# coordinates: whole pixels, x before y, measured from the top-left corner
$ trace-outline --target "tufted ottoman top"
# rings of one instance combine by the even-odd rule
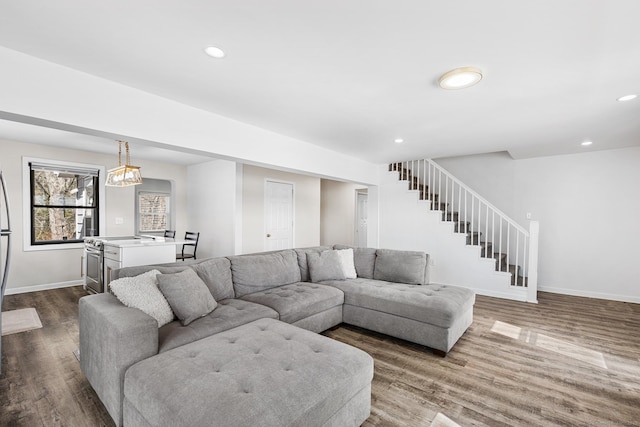
[[[321,425],[347,403],[357,393],[370,385],[373,375],[373,360],[368,354],[358,349],[331,339],[273,319],[262,319],[174,349],[142,361],[128,369],[125,376],[124,422],[143,419],[150,425],[193,426],[304,426]]]
[[[473,306],[475,299],[475,293],[468,289],[460,287],[434,284],[424,285],[413,285],[358,278],[344,281],[326,281],[322,284],[336,287],[345,293],[345,304],[353,305],[395,315],[445,328],[452,326],[457,319]]]

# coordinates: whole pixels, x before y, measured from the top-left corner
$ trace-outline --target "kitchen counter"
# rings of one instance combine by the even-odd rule
[[[176,254],[181,249],[181,245],[186,244],[193,244],[193,241],[188,241],[180,239],[164,238],[147,238],[143,237],[139,238],[126,239],[107,241],[104,242],[104,283],[108,285],[111,280],[111,272],[116,269],[132,266],[160,264],[171,263],[176,262]],[[105,292],[108,288],[105,285]]]
[[[175,246],[184,244],[193,243],[193,241],[188,241],[183,239],[163,238],[154,239],[142,237],[142,238],[131,239],[127,240],[120,240],[108,241],[103,244],[106,246],[111,246],[119,248],[133,247],[146,246],[162,246],[171,245]]]

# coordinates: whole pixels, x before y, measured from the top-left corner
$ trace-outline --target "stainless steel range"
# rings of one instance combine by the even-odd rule
[[[88,237],[84,238],[85,266],[85,283],[84,288],[91,293],[98,293],[107,292],[112,272],[123,267],[169,263],[176,262],[176,245],[181,245],[190,242],[174,239],[166,239],[162,236],[140,235],[141,236],[95,237]]]
[[[105,286],[106,282],[105,278],[104,259],[104,244],[109,241],[130,240],[140,238],[135,236],[127,236],[109,237],[93,236],[84,238],[85,268],[85,282],[84,287],[88,292],[95,293],[101,293],[106,291]]]

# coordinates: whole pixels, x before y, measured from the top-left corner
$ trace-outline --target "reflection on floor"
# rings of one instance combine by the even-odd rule
[[[601,352],[592,350],[536,332],[500,321],[496,321],[492,326],[491,331],[507,337],[525,342],[546,350],[552,351],[577,360],[584,362],[606,369],[608,369],[604,356]]]

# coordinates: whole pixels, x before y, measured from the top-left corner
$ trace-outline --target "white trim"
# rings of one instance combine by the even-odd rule
[[[461,287],[472,290],[478,295],[522,302],[537,303],[539,302],[537,300],[533,301],[527,301],[527,295],[526,288],[522,288],[512,289],[509,291],[503,292],[484,289],[471,287],[462,285],[441,283],[437,282],[430,282],[429,285],[441,285],[446,286]]]
[[[83,285],[83,280],[73,280],[75,281],[62,282],[46,284],[29,286],[20,287],[14,288],[7,288],[4,295],[10,295],[26,293],[40,291],[63,288]]]
[[[361,195],[365,195],[367,198],[367,216],[368,214],[368,189],[364,189],[355,189],[355,198],[354,221],[354,232],[352,245],[356,246],[360,246],[359,243],[360,238],[359,237],[359,216],[360,210],[358,202],[358,197]],[[368,223],[367,225],[367,232],[364,238],[368,238]],[[368,247],[368,241],[367,244]]]
[[[105,182],[106,170],[104,166],[100,165],[88,164],[58,160],[28,157],[22,156],[22,203],[23,209],[22,213],[23,221],[23,251],[63,250],[83,248],[84,243],[70,243],[43,245],[31,245],[31,218],[30,171],[29,162],[44,163],[54,165],[68,165],[79,168],[94,169],[98,169],[100,176],[98,181],[99,189],[99,229],[103,235],[106,230],[106,195]]]
[[[236,171],[235,175],[236,179],[235,204],[235,214],[234,218],[235,236],[234,255],[238,255],[243,253],[243,185],[244,187],[243,180],[243,164],[238,162],[236,165]]]
[[[539,286],[538,290],[542,292],[546,292],[573,296],[593,298],[616,301],[625,302],[636,303],[640,303],[640,297],[622,295],[605,293],[572,289],[553,287],[546,287]]]
[[[267,186],[269,182],[290,185],[292,186],[292,225],[291,234],[292,232],[291,241],[292,242],[291,249],[296,247],[295,239],[296,235],[295,231],[296,221],[296,186],[295,182],[288,181],[277,179],[269,178],[265,178],[264,181],[263,194],[264,192],[263,203],[263,210],[266,205],[267,197]],[[267,240],[266,236],[267,232],[266,221],[266,210],[263,213],[263,249],[267,251]]]
[[[553,287],[544,287],[538,286],[538,292],[546,292],[564,295],[599,299],[617,301],[621,302],[640,303],[640,298],[638,297],[604,293],[570,289]],[[531,303],[538,303],[537,299],[534,301],[528,301],[527,296],[527,288],[520,288],[512,289],[511,292],[498,292],[459,285],[436,283],[429,283],[450,286],[455,286],[464,287],[473,291],[478,295],[493,297]]]

